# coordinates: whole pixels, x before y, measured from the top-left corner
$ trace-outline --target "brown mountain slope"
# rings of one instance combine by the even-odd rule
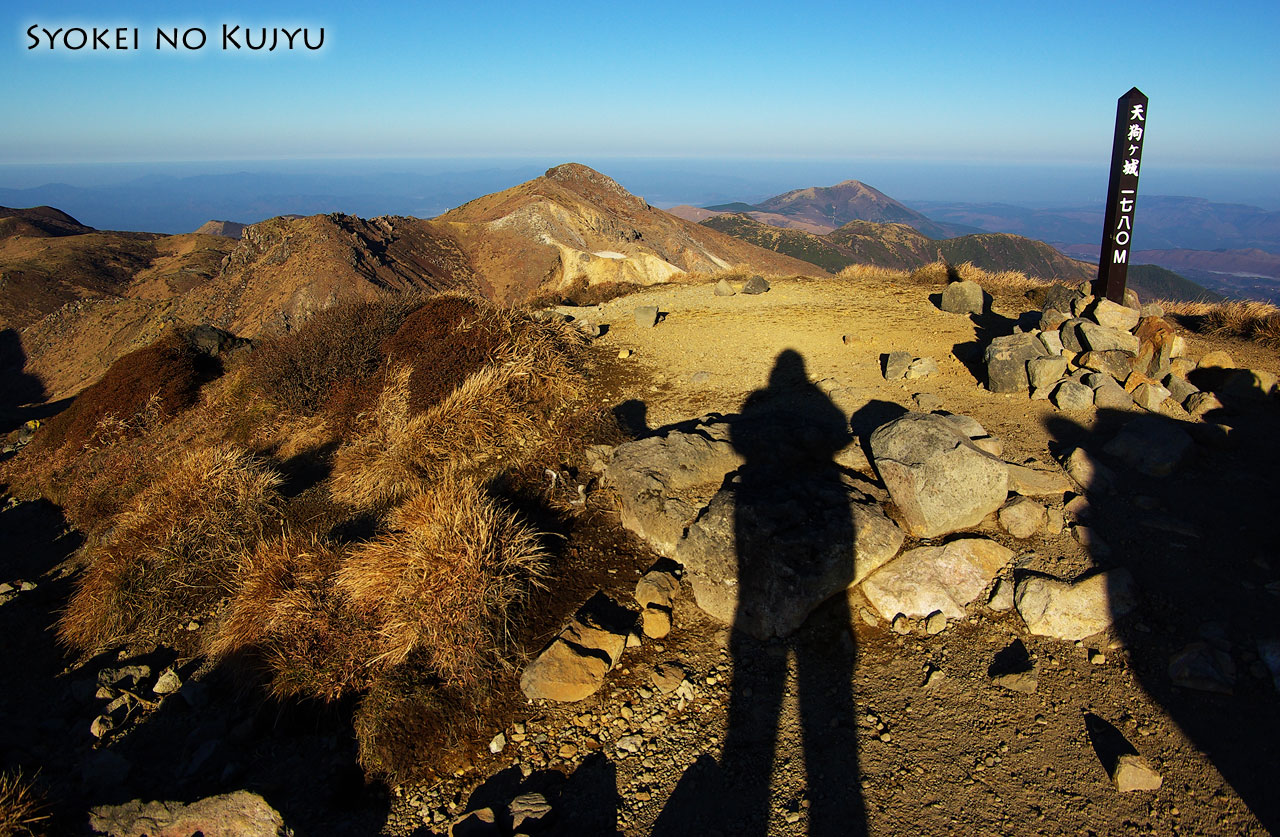
[[[15,235],[24,235],[32,237],[59,236],[93,232],[94,228],[82,224],[65,212],[48,206],[40,206],[23,209],[0,207],[0,239]]]
[[[585,166],[571,163],[552,168],[543,176],[498,193],[479,198],[437,218],[473,257],[477,273],[485,277],[498,300],[513,301],[529,298],[542,290],[560,290],[582,280],[589,284],[624,282],[648,285],[670,280],[685,272],[719,270],[743,263],[760,272],[784,274],[816,274],[814,266],[731,238],[652,207],[609,178]]]
[[[848,180],[829,187],[810,187],[787,192],[755,205],[754,209],[762,213],[774,213],[792,219],[799,219],[827,231],[834,230],[854,220],[907,224],[930,238],[947,238],[973,231],[935,222],[872,187],[857,180]],[[758,219],[770,222],[766,217]]]
[[[199,234],[216,235],[236,239],[240,239],[247,224],[223,220],[209,220],[194,231]]]

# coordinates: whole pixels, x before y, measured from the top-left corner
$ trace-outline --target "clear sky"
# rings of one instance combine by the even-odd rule
[[[821,158],[887,158],[982,162],[1106,162],[1116,98],[1135,84],[1151,98],[1145,165],[1280,169],[1280,2],[1057,3],[861,2],[491,2],[487,0],[199,4],[199,11],[175,11],[175,3],[13,1],[0,10],[0,163],[202,160],[338,157],[545,156],[567,160],[587,156]],[[266,54],[221,50],[221,25],[295,27],[324,28],[324,49]],[[123,52],[28,48],[30,27],[139,27],[142,50]],[[210,43],[186,55],[154,50],[157,27],[204,27]]]

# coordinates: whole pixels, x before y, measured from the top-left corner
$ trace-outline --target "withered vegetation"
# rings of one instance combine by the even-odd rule
[[[33,782],[21,772],[0,771],[0,835],[7,837],[41,837],[48,832],[46,828],[50,817],[46,812],[48,807],[43,797],[36,789]]]

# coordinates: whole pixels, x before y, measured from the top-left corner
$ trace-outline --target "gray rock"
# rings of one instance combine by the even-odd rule
[[[1005,673],[992,677],[993,684],[1018,693],[1030,694],[1035,692],[1038,686],[1038,676],[1036,670],[1031,670]]]
[[[1073,318],[1064,322],[1058,329],[1064,350],[1074,355],[1087,351],[1089,347],[1085,345],[1080,329],[1082,325],[1088,321],[1077,318]]]
[[[943,404],[942,399],[938,396],[932,393],[919,392],[911,396],[918,412],[933,412],[942,408]]]
[[[888,353],[884,358],[883,365],[883,375],[886,380],[896,381],[904,378],[909,367],[913,360],[913,356],[908,352],[896,351]]]
[[[1116,617],[1130,612],[1135,605],[1130,574],[1125,568],[1098,573],[1071,581],[1036,575],[1025,576],[1016,584],[1015,606],[1032,634],[1067,640],[1080,640],[1108,629]]]
[[[910,533],[917,537],[933,537],[976,525],[1003,503],[1007,495],[1008,475],[1006,464],[980,450],[947,419],[933,414],[910,413],[878,428],[869,440],[876,469],[898,508]]]
[[[1088,310],[1093,304],[1096,298],[1091,293],[1084,293],[1080,296],[1072,301],[1072,312],[1078,318],[1083,318]]]
[[[679,591],[679,581],[673,574],[659,570],[652,570],[641,577],[637,583],[634,596],[642,609],[654,605],[669,609],[673,606],[675,598]]]
[[[1105,298],[1097,298],[1088,310],[1088,315],[1098,324],[1111,329],[1128,332],[1137,327],[1140,317],[1140,312],[1134,309],[1111,301]]]
[[[1066,411],[1079,411],[1091,408],[1094,404],[1094,392],[1089,387],[1071,380],[1066,380],[1059,384],[1052,392],[1050,399],[1058,409]]]
[[[1050,356],[1057,356],[1063,354],[1064,348],[1061,335],[1056,329],[1043,331],[1037,336]]]
[[[909,380],[923,378],[938,373],[939,369],[938,365],[934,359],[929,357],[920,357],[911,361],[907,368],[903,377]]]
[[[753,275],[743,286],[741,293],[748,295],[756,295],[764,293],[770,290],[770,286],[769,282],[759,275]]]
[[[713,289],[714,295],[720,297],[727,297],[735,295],[736,292],[727,280],[721,279],[715,285]]]
[[[634,309],[633,315],[636,325],[642,328],[646,328],[653,327],[657,322],[659,314],[659,310],[657,306],[641,306]]]
[[[927,635],[933,636],[944,632],[947,626],[947,617],[940,612],[934,612],[926,618],[924,627]]]
[[[173,667],[169,667],[164,670],[158,678],[152,690],[155,695],[167,695],[178,691],[182,686],[182,681]]]
[[[967,415],[943,412],[937,414],[950,423],[962,434],[971,439],[975,439],[987,436],[987,431],[978,421]]]
[[[696,516],[700,506],[686,499],[690,490],[704,486],[709,497],[723,481],[725,475],[741,466],[744,460],[731,444],[729,426],[722,422],[707,421],[688,432],[673,431],[664,436],[656,436],[625,443],[616,448],[604,475],[605,481],[614,487],[619,496],[621,524],[647,541],[660,554],[670,557],[686,528]]]
[[[1135,406],[1132,398],[1118,382],[1113,381],[1102,381],[1094,391],[1094,406],[1100,410],[1129,410]]]
[[[1136,336],[1129,332],[1107,327],[1086,320],[1081,322],[1077,328],[1079,339],[1086,350],[1102,352],[1116,350],[1125,351],[1137,356],[1139,349],[1139,340]]]
[[[1070,313],[1074,302],[1083,295],[1077,289],[1054,283],[1046,288],[1042,304],[1042,312],[1055,311],[1065,313]]]
[[[1223,403],[1211,392],[1197,392],[1188,397],[1184,403],[1185,408],[1194,418],[1203,419],[1207,413],[1223,409]]]
[[[1014,605],[1014,585],[1009,579],[1001,578],[996,580],[987,604],[988,608],[997,612],[1003,612],[1012,609]]]
[[[672,610],[655,605],[651,605],[644,608],[641,614],[641,625],[644,636],[654,639],[660,639],[666,637],[672,629]]]
[[[531,792],[517,795],[508,806],[508,813],[511,818],[513,831],[518,832],[526,825],[535,826],[550,815],[552,808],[542,793]]]
[[[1020,539],[1029,538],[1043,531],[1047,522],[1046,510],[1042,505],[1028,498],[1020,496],[1015,498],[1001,508],[998,514],[998,520],[1002,528],[1013,537]]]
[[[1153,317],[1163,318],[1165,315],[1165,309],[1158,303],[1146,303],[1141,306],[1140,313],[1140,318]]]
[[[1104,451],[1144,474],[1151,476],[1162,477],[1170,474],[1182,463],[1192,450],[1194,442],[1188,433],[1169,420],[1152,416],[1141,416],[1127,423],[1113,439],[1105,445]]]
[[[860,590],[885,619],[892,619],[898,614],[916,618],[925,618],[939,611],[945,618],[964,619],[966,606],[980,596],[994,577],[1013,559],[1013,552],[992,540],[981,538],[964,538],[939,547],[921,547],[908,551],[870,575],[862,584]]]
[[[1237,675],[1235,664],[1230,654],[1208,642],[1195,642],[1185,647],[1171,659],[1168,669],[1169,677],[1175,685],[1184,688],[1233,695]]]
[[[1133,370],[1134,356],[1125,351],[1117,350],[1109,351],[1089,351],[1080,355],[1077,361],[1078,365],[1085,368],[1105,373],[1110,377],[1118,381],[1125,380]]]
[[[994,392],[1017,392],[1026,393],[1029,388],[1027,361],[1047,355],[1044,344],[1034,335],[1025,332],[994,338],[985,351],[984,364],[987,371],[987,387]]]
[[[1045,387],[1050,387],[1065,376],[1067,368],[1067,360],[1065,356],[1058,355],[1051,357],[1038,357],[1027,361],[1027,369],[1030,386],[1034,389]]]
[[[1067,473],[1077,484],[1090,493],[1109,490],[1114,480],[1114,473],[1083,448],[1075,448],[1068,456],[1065,463]]]
[[[1052,334],[1057,332],[1063,324],[1073,318],[1069,311],[1061,311],[1054,309],[1043,311],[1040,319],[1039,326],[1043,334]]]
[[[680,543],[675,556],[684,566],[698,606],[712,617],[738,626],[760,639],[789,636],[819,604],[863,579],[898,553],[905,535],[874,503],[867,502],[855,489],[826,480],[807,480],[799,476],[790,483],[754,490],[749,498],[739,498],[737,486],[731,484],[719,490]]]
[[[1170,373],[1163,378],[1162,382],[1163,386],[1169,391],[1170,395],[1180,404],[1185,404],[1187,400],[1190,396],[1199,392],[1200,390],[1184,378],[1180,376]]]
[[[242,790],[227,794],[205,798],[189,804],[178,802],[144,802],[136,800],[120,805],[96,807],[89,812],[89,825],[94,833],[122,837],[142,837],[147,834],[156,837],[202,834],[206,837],[276,837],[287,833],[283,818],[258,794]]]
[[[946,312],[958,314],[982,314],[983,310],[984,294],[982,287],[976,282],[962,280],[949,283],[944,290],[941,296],[941,309]]]

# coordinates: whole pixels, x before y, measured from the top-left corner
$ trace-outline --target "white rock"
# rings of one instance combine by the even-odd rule
[[[925,618],[939,611],[945,618],[964,619],[966,606],[980,595],[999,571],[1012,560],[1014,553],[996,542],[985,538],[965,538],[940,547],[921,547],[908,551],[879,569],[863,582],[861,588],[868,600],[885,619],[893,619],[899,614],[915,618]]]
[[[1015,593],[1015,606],[1032,634],[1067,640],[1079,640],[1106,630],[1112,625],[1115,617],[1130,612],[1134,605],[1131,574],[1124,568],[1087,576],[1072,582],[1038,575],[1025,577],[1018,582]]]

